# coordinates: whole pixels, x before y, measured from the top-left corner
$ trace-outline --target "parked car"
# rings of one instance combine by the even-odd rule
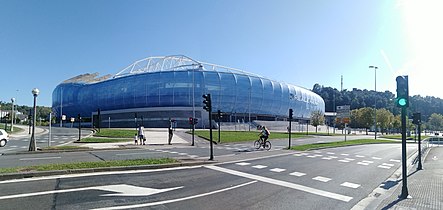
[[[0,147],[4,147],[7,143],[9,138],[9,134],[5,131],[6,130],[0,129]]]

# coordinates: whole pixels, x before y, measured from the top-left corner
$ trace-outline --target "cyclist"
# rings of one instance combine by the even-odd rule
[[[263,140],[263,145],[269,137],[270,133],[268,129],[264,126],[263,125],[261,131],[259,135],[262,140]]]

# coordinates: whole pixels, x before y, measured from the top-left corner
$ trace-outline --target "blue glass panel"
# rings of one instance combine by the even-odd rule
[[[220,105],[220,109],[224,112],[233,113],[234,111],[235,102],[236,98],[236,81],[234,75],[230,73],[220,73],[221,83],[221,90],[223,94],[219,97],[222,103]]]

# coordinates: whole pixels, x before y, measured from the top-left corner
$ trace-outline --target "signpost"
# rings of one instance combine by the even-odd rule
[[[337,118],[336,121],[340,123],[344,123],[345,125],[344,129],[345,135],[345,142],[346,140],[347,130],[347,126],[350,122],[350,105],[345,105],[341,106],[337,106],[336,109],[337,114],[336,117]]]

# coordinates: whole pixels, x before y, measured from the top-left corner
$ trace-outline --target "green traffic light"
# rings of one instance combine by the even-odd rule
[[[402,98],[398,99],[398,103],[400,106],[404,106],[408,103],[407,102],[405,98]]]

